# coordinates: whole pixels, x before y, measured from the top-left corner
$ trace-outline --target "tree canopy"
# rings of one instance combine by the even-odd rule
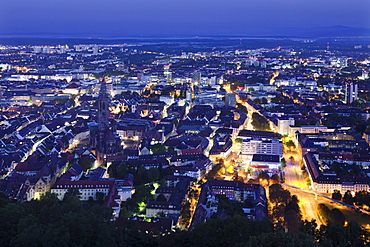
[[[267,131],[271,130],[270,127],[270,125],[266,118],[257,113],[253,113],[252,116],[252,123],[251,123],[255,130]]]

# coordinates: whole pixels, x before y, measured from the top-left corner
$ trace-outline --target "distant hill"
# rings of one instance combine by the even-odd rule
[[[295,27],[291,28],[277,28],[261,29],[255,28],[245,33],[233,34],[203,34],[205,35],[197,34],[169,35],[160,34],[152,35],[129,36],[116,33],[67,33],[48,32],[22,33],[4,33],[0,34],[0,41],[15,39],[19,39],[34,40],[30,43],[39,43],[35,40],[53,39],[57,40],[66,39],[71,39],[75,41],[81,40],[88,40],[88,44],[94,42],[98,43],[115,42],[112,40],[127,40],[125,41],[156,39],[154,40],[167,39],[182,39],[203,38],[225,38],[223,39],[239,37],[268,38],[323,38],[346,37],[365,37],[370,38],[370,28],[356,27],[352,27],[340,25],[334,25],[336,26],[324,27],[302,28]]]
[[[270,31],[261,30],[257,35],[265,36],[264,32],[265,33],[269,33],[268,36],[290,37],[305,38],[311,38],[334,37],[370,37],[370,28],[353,27],[338,25],[334,26],[326,27],[300,28],[277,28],[269,30]]]

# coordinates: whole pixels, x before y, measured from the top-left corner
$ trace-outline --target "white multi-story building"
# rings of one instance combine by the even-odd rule
[[[85,201],[87,201],[91,196],[95,201],[96,199],[96,192],[100,192],[107,196],[110,190],[113,189],[115,182],[114,180],[98,181],[89,181],[84,180],[80,181],[65,181],[56,183],[51,189],[51,193],[52,193],[56,194],[59,200],[63,200],[65,193],[66,193],[71,189],[76,189],[79,191],[80,195],[80,200]]]
[[[258,83],[259,84],[246,84],[245,86],[245,90],[249,92],[250,91],[266,91],[271,92],[276,91],[276,85],[274,85]]]
[[[0,64],[0,71],[5,70],[10,70],[12,66],[9,64]]]
[[[298,132],[303,134],[306,133],[318,133],[321,131],[327,131],[328,128],[325,126],[289,126],[288,129],[289,129],[288,133],[290,137],[295,137],[297,131]]]
[[[354,83],[345,83],[344,89],[345,97],[345,103],[348,104],[349,104],[358,99],[358,85]]]
[[[267,140],[261,139],[244,139],[242,143],[241,154],[243,155],[264,154],[274,155],[278,155],[281,157],[283,153],[283,148],[282,141],[281,141],[274,139]]]
[[[287,135],[289,132],[289,127],[295,125],[295,121],[294,118],[280,118],[277,120],[277,124],[278,132],[283,135]]]
[[[338,175],[334,173],[327,173],[323,172],[323,168],[319,164],[319,154],[308,153],[303,156],[303,160],[311,182],[311,189],[321,193],[332,193],[336,190],[344,194],[348,190],[352,192],[369,191],[370,178],[366,177]]]

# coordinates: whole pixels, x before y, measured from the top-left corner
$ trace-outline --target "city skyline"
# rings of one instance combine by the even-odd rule
[[[370,246],[370,35],[369,0],[344,1],[292,0],[169,1],[67,0],[17,0],[2,3],[0,13],[0,216],[4,220],[0,232],[0,246],[161,246],[165,247],[182,246]]]
[[[154,2],[145,0],[125,2],[113,0],[106,2],[98,1],[50,1],[37,0],[32,2],[21,0],[16,2],[10,1],[3,3],[0,20],[0,34],[5,35],[54,35],[77,36],[147,36],[170,35],[174,36],[209,35],[249,35],[263,36],[267,35],[296,36],[314,36],[327,34],[333,36],[369,36],[370,20],[366,13],[370,6],[369,2],[364,0],[348,1],[293,1],[289,0],[277,1],[270,0],[242,2],[238,0],[226,1],[175,1],[162,0]],[[334,26],[335,30],[332,35],[326,28]]]

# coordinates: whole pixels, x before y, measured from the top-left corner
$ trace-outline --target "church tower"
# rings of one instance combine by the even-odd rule
[[[97,158],[98,163],[102,164],[112,159],[122,148],[120,138],[116,133],[115,122],[113,119],[113,124],[110,123],[109,114],[110,95],[108,94],[105,78],[103,78],[101,84],[98,99],[97,98],[98,106],[98,110],[96,118],[96,123],[90,123],[90,143],[93,150],[95,150],[95,154]]]
[[[108,109],[110,101],[110,96],[107,90],[106,82],[104,77],[103,77],[100,88],[98,99],[98,108],[97,123],[99,123],[102,125],[107,126],[105,127],[109,126],[109,109]]]

